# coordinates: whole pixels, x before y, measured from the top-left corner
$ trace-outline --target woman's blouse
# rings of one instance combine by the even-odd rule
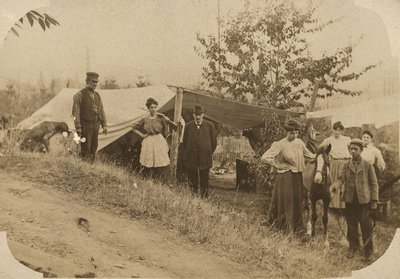
[[[135,123],[132,127],[132,129],[135,129],[145,133],[149,135],[153,135],[162,134],[165,136],[168,128],[168,125],[166,121],[162,118],[158,116],[154,118],[148,116]]]
[[[385,168],[385,164],[381,151],[372,144],[368,144],[363,150],[361,154],[361,157],[368,162],[373,165],[376,163],[376,165],[380,171],[383,171]]]
[[[330,144],[331,144],[331,148],[330,155],[335,159],[347,159],[351,158],[351,156],[349,150],[350,141],[351,141],[350,137],[344,136],[342,135],[338,138],[333,137],[335,136],[331,136],[323,140],[323,141],[320,146],[326,146]]]
[[[282,140],[274,142],[268,150],[263,154],[261,159],[265,161],[276,168],[278,173],[283,173],[289,171],[289,170],[295,173],[299,172],[303,172],[305,165],[305,157],[313,159],[315,158],[315,154],[311,153],[306,147],[303,141],[297,138],[292,141],[288,141],[287,138],[282,139]]]

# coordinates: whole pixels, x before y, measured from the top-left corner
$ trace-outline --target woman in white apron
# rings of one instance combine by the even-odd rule
[[[178,126],[165,115],[157,112],[158,103],[154,98],[149,98],[146,103],[146,106],[149,111],[149,115],[143,118],[132,127],[132,130],[142,138],[142,144],[140,156],[140,163],[143,168],[144,174],[152,178],[160,178],[163,174],[170,161],[169,154],[168,156],[169,148],[165,136],[167,136],[169,127],[171,127],[175,130]]]

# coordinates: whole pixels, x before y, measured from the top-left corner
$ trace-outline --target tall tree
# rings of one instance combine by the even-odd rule
[[[298,100],[302,97],[311,97],[315,83],[318,83],[317,98],[329,97],[336,93],[353,96],[362,93],[341,88],[339,83],[358,78],[376,65],[368,65],[359,72],[345,73],[352,61],[352,54],[354,45],[350,44],[337,49],[333,54],[325,54],[319,59],[312,57],[307,37],[314,32],[320,32],[327,26],[337,21],[330,21],[322,24],[318,23],[315,14],[315,9],[298,9],[291,2],[285,1],[267,0],[261,8],[251,6],[247,3],[242,11],[236,15],[225,18],[220,43],[214,35],[203,36],[197,33],[197,39],[201,46],[195,46],[195,52],[209,63],[207,67],[203,67],[203,76],[210,87],[215,88],[221,87],[227,94],[233,96],[236,101],[247,102],[246,94],[250,93],[257,104],[263,104],[274,108],[288,109],[298,104]],[[219,65],[222,69],[221,74],[218,70]]]

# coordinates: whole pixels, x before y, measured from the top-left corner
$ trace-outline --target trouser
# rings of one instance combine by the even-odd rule
[[[364,252],[366,257],[371,254],[373,250],[372,236],[373,230],[373,223],[372,219],[370,215],[370,204],[361,204],[352,202],[354,203],[346,203],[346,218],[348,230],[347,235],[350,245],[350,249],[355,251],[360,248],[358,228],[358,223],[360,223],[361,230],[362,234],[362,238],[364,243]]]
[[[202,198],[206,198],[208,197],[209,179],[209,169],[198,169],[194,170],[188,170],[189,183],[191,191],[195,194],[198,192],[199,178],[200,180],[200,194]]]
[[[93,163],[97,149],[98,145],[99,122],[98,120],[90,121],[83,121],[82,119],[81,123],[82,127],[82,135],[81,137],[86,139],[86,141],[81,143],[81,156],[83,159]]]

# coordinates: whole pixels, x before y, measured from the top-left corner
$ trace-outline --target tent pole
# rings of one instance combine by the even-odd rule
[[[178,151],[180,142],[181,126],[179,123],[181,116],[182,112],[183,98],[183,90],[182,88],[178,88],[176,94],[175,100],[174,117],[174,122],[178,124],[177,130],[172,132],[172,136],[170,157],[170,165],[171,177],[174,185],[178,184],[177,183],[177,179],[176,175],[177,173],[177,169]]]

